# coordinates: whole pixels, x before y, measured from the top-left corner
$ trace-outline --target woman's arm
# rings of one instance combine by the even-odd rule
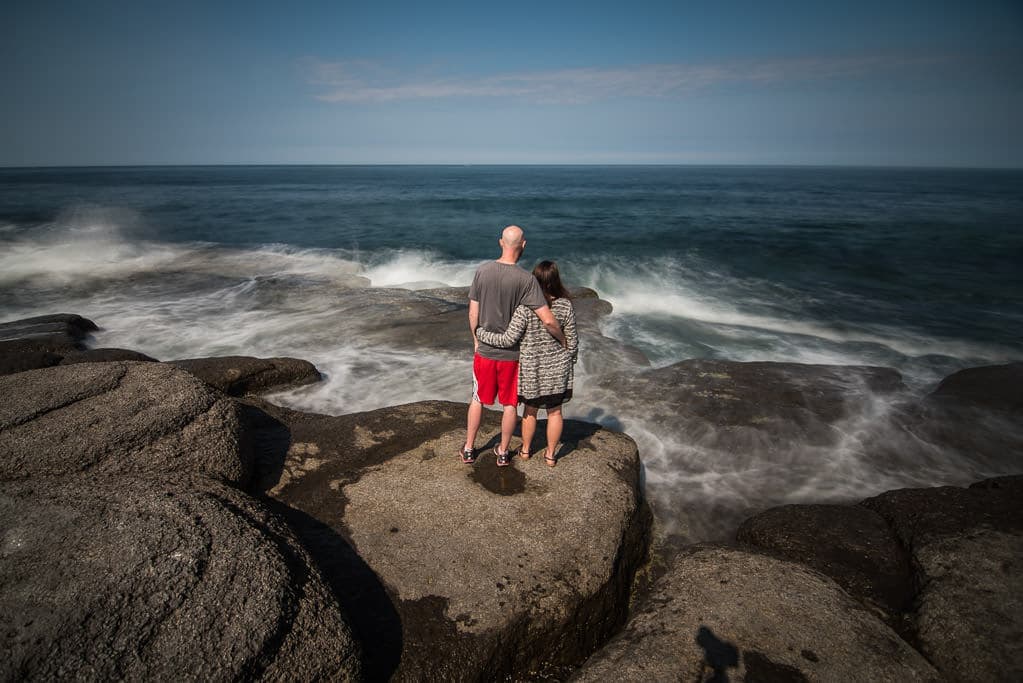
[[[476,328],[476,338],[490,346],[507,348],[513,346],[518,342],[525,332],[530,316],[535,315],[530,308],[523,306],[518,306],[514,312],[508,327],[504,333],[497,333],[481,328]]]
[[[563,324],[563,329],[567,343],[566,350],[570,355],[573,363],[577,362],[578,354],[578,337],[574,309],[570,301],[568,301],[566,319]]]

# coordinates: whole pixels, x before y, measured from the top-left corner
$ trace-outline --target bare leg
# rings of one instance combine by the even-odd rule
[[[563,430],[563,418],[561,406],[547,409],[547,429],[546,431],[547,443],[545,458],[550,465],[555,461],[555,455]]]
[[[475,440],[481,423],[482,413],[482,405],[479,401],[471,400],[469,404],[467,418],[467,434],[465,448],[470,449],[474,447]]]
[[[502,418],[501,433],[500,452],[503,453],[507,452],[510,444],[511,438],[518,420],[517,409],[516,405],[502,406]]]
[[[528,405],[524,407],[522,419],[522,449],[527,453],[531,453],[531,447],[537,424],[537,409]]]

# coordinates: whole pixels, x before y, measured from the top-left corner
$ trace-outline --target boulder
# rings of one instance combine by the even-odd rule
[[[106,354],[84,351],[83,341],[89,333],[98,329],[92,321],[75,314],[56,314],[13,321],[0,324],[0,375],[6,375],[60,364],[73,357],[83,359],[76,362],[91,362],[101,360],[111,360],[109,351],[122,351],[108,349]],[[143,355],[124,350],[118,360],[141,360],[149,357],[138,358],[130,357],[126,354]]]
[[[87,475],[0,483],[0,637],[4,654],[0,661],[0,677],[4,680],[86,679],[91,680],[359,680],[359,652],[334,598],[291,531],[255,501],[239,491],[197,475],[174,475],[98,477]]]
[[[242,485],[248,478],[250,461],[242,445],[241,424],[235,402],[186,373],[166,364],[127,362],[77,364],[28,371],[0,378],[0,477],[0,481],[87,471],[112,473],[185,471],[200,472]]]
[[[836,583],[808,567],[746,550],[712,546],[694,546],[675,558],[663,576],[659,578],[622,633],[586,663],[573,681],[702,681],[706,680],[791,681],[934,681],[940,678],[927,661],[881,621],[849,597]]]
[[[491,449],[473,467],[460,463],[457,453],[465,434],[465,404],[431,401],[337,417],[305,415],[263,404],[272,417],[263,425],[270,445],[275,424],[291,436],[283,463],[266,462],[272,448],[260,449],[259,480],[271,496],[295,511],[287,518],[336,587],[346,609],[366,648],[368,676],[401,680],[496,680],[513,674],[520,677],[552,675],[582,660],[623,623],[633,575],[645,556],[650,519],[639,493],[639,461],[635,445],[629,437],[589,424],[567,420],[558,467],[551,469],[538,457],[498,469]],[[492,449],[499,435],[499,414],[486,410],[478,442]],[[323,531],[340,533],[365,567],[338,560],[355,554]]]
[[[239,396],[264,393],[318,382],[321,378],[320,374],[313,364],[304,360],[292,358],[275,358],[265,359],[237,356],[171,360],[171,364],[197,377],[212,386],[232,396]]]
[[[887,519],[905,547],[910,549],[920,591],[916,598],[914,621],[916,636],[921,651],[944,675],[953,680],[1023,680],[1023,477],[1003,477],[966,488],[946,487],[890,491],[860,503]]]
[[[871,606],[880,608],[893,620],[906,609],[914,593],[913,577],[908,555],[881,515],[860,506],[826,505],[786,505],[764,511],[743,522],[737,533],[737,540],[771,554],[807,565],[832,578],[852,596]]]
[[[970,368],[959,371],[945,378],[929,397],[943,405],[954,404],[961,407],[976,407],[1000,410],[1012,413],[1020,413],[1023,409],[1023,363],[1017,362],[1003,365]]]

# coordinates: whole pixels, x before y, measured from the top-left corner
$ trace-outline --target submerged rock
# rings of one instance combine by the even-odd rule
[[[304,385],[320,381],[321,375],[313,364],[304,360],[292,358],[276,358],[264,359],[240,356],[204,358],[177,360],[168,363],[195,376],[214,387],[232,396],[265,393]]]
[[[0,577],[0,637],[4,654],[0,661],[2,680],[81,679],[104,680],[359,680],[359,652],[336,604],[308,556],[287,527],[244,494],[206,478],[186,475],[45,478],[0,484]]]
[[[360,614],[352,624],[366,645],[370,677],[396,676],[398,680],[476,680],[547,674],[581,661],[624,621],[631,579],[645,554],[649,515],[639,496],[639,463],[635,444],[627,437],[589,424],[567,421],[559,465],[552,470],[538,457],[498,469],[491,450],[474,467],[462,464],[456,454],[465,434],[465,404],[423,402],[341,417],[312,416],[265,406],[290,434],[290,449],[276,470],[264,457],[259,469],[270,495],[295,510],[288,518],[342,597],[347,614]],[[479,442],[492,449],[499,430],[498,415],[487,410]],[[328,529],[343,535],[345,544],[331,538]]]
[[[911,554],[920,590],[915,599],[914,624],[920,649],[943,674],[954,680],[1023,680],[1023,475],[980,482],[969,488],[947,487],[890,491],[860,503],[885,518]]]
[[[58,475],[85,471],[108,473],[183,471],[205,473],[239,485],[247,480],[249,473],[248,455],[244,451],[238,410],[234,402],[185,372],[164,364],[128,362],[78,364],[33,370],[0,378],[0,475],[0,480],[11,480],[43,475]]]
[[[697,545],[675,559],[621,633],[587,662],[573,681],[692,681],[715,680],[782,681],[935,681],[940,678],[932,666],[880,620],[854,601],[831,580],[802,565],[740,549]]]

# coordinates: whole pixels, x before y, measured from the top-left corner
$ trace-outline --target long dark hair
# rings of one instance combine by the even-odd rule
[[[539,283],[546,299],[550,302],[558,298],[569,298],[569,293],[562,283],[557,265],[554,261],[545,260],[537,264],[533,269],[532,273]]]

